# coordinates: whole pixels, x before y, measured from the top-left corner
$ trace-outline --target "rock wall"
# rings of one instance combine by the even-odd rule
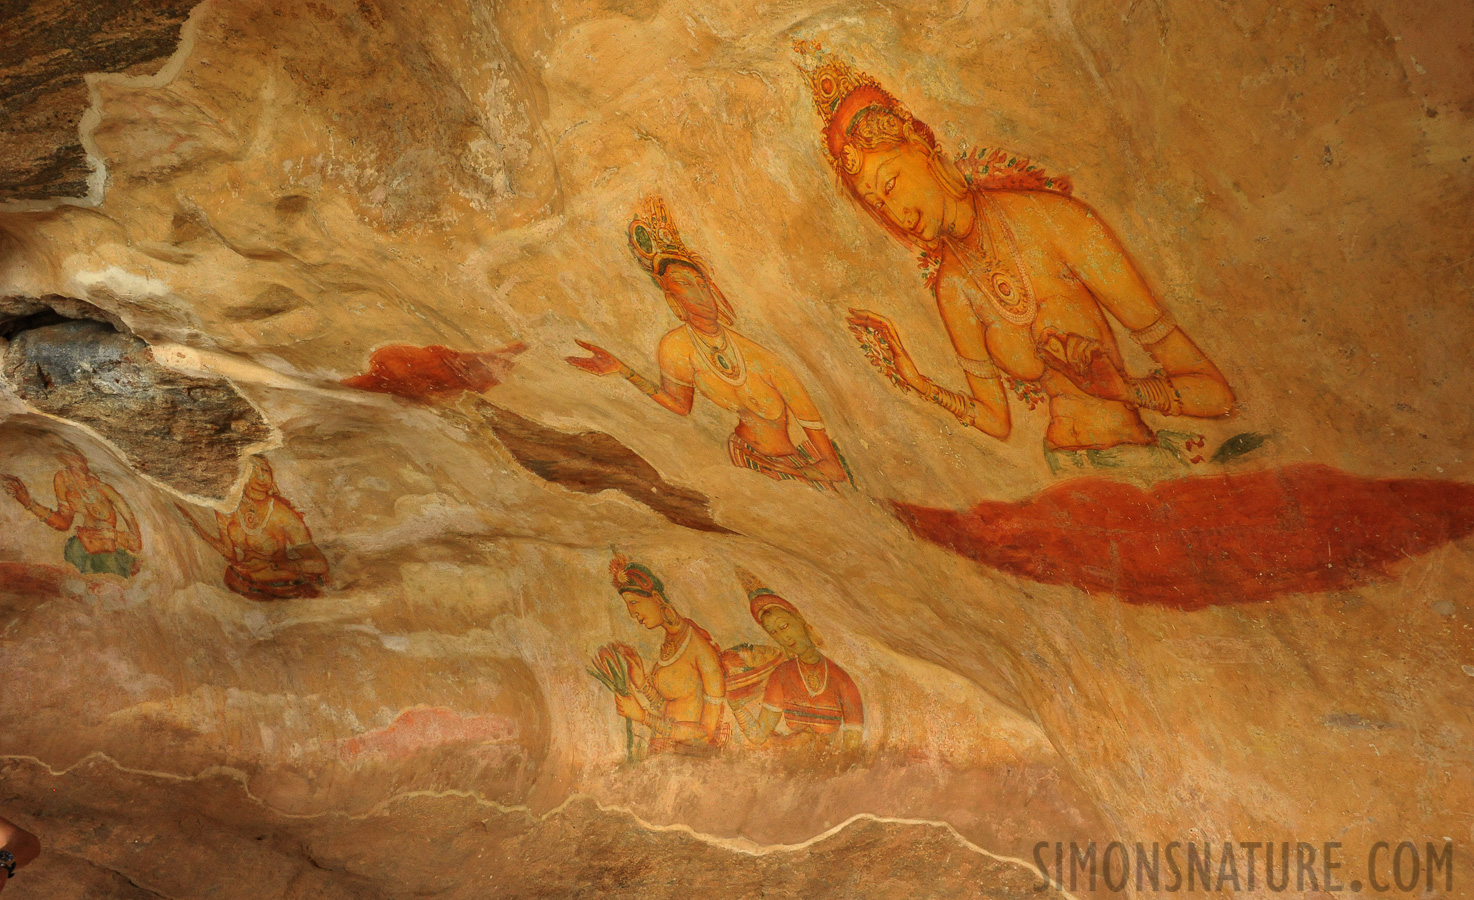
[[[1455,842],[1455,872],[1469,866],[1471,633],[1470,394],[1474,17],[1459,3],[950,2],[754,3],[209,0],[159,21],[116,20],[133,55],[86,54],[41,64],[46,33],[84,44],[67,3],[17,5],[29,42],[9,52],[5,108],[71,110],[7,171],[0,223],[0,472],[0,670],[15,689],[0,712],[3,813],[40,833],[48,853],[10,888],[16,897],[1038,897],[1037,842],[1341,841],[1352,881],[1375,841]],[[1060,447],[1058,388],[1079,353],[1039,343],[1040,378],[978,375],[970,382],[916,256],[848,194],[844,160],[827,157],[808,71],[828,58],[870,75],[975,176],[958,195],[997,197],[1043,317],[1112,272],[1133,271],[1233,392],[1232,416],[1142,406],[1156,461],[1130,466],[1105,445]],[[1008,403],[1012,431],[1000,441],[882,376],[856,343],[852,309],[882,314],[936,385]],[[1146,381],[1165,362],[1127,337],[1147,326],[1105,301],[1091,321],[1109,369]],[[1069,224],[1030,225],[1029,202],[1108,224],[1124,251],[1096,268],[1061,264],[1085,240]],[[614,642],[630,647],[662,698],[631,688],[649,723],[627,725],[597,670],[638,678]],[[662,258],[698,276],[690,308],[650,275]],[[729,342],[702,358],[699,306]],[[59,343],[69,391],[35,353]],[[656,387],[608,374],[597,346]],[[773,736],[755,741],[765,701],[781,717]],[[95,147],[92,195],[75,161]]]

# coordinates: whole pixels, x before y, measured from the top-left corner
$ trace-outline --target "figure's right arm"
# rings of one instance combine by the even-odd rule
[[[175,506],[198,536],[205,541],[218,553],[228,558],[232,558],[233,554],[230,547],[226,544],[225,537],[226,531],[220,519],[220,514],[216,513],[217,523],[220,527],[216,534],[211,534],[203,527],[190,510],[176,501]]]
[[[37,503],[32,503],[30,510],[48,526],[58,531],[67,531],[72,525],[76,512],[70,498],[70,478],[65,469],[57,472],[54,481],[54,492],[58,505],[54,512]]]
[[[680,362],[675,359],[679,354],[669,347],[676,332],[671,332],[662,340],[659,353],[662,374],[661,383],[657,385],[602,348],[581,340],[575,342],[590,353],[590,357],[566,357],[566,361],[578,368],[596,375],[616,374],[626,379],[639,390],[664,407],[683,416],[689,413],[694,399],[694,389],[690,372],[689,353]],[[684,379],[680,374],[683,364],[686,375]]]

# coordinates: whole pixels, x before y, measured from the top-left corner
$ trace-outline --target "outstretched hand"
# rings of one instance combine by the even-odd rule
[[[573,356],[565,357],[566,361],[575,367],[595,375],[606,375],[618,373],[622,367],[620,361],[607,351],[596,345],[580,340],[576,340],[577,344],[592,355],[587,357]]]
[[[898,386],[907,387],[919,391],[923,390],[927,382],[904,347],[895,325],[885,316],[866,310],[858,310],[851,308],[847,320],[849,327],[869,361]]]
[[[25,485],[18,477],[11,475],[0,475],[0,481],[4,482],[6,491],[19,503],[27,508],[31,507],[31,498]]]
[[[1071,333],[1063,333],[1050,326],[1041,334],[1036,346],[1037,351],[1047,366],[1060,372],[1085,393],[1104,399],[1118,401],[1128,401],[1132,396],[1124,376],[1098,340]]]

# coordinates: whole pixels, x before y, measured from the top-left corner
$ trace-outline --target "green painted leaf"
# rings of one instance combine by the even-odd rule
[[[1268,434],[1253,432],[1245,432],[1233,436],[1224,441],[1218,448],[1214,454],[1211,461],[1215,463],[1226,463],[1253,452],[1261,447],[1269,438]]]

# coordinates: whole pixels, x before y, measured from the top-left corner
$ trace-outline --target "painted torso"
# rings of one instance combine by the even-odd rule
[[[947,302],[968,304],[983,327],[989,355],[1004,375],[1026,382],[1038,382],[1051,400],[1046,443],[1052,448],[1093,448],[1152,443],[1155,437],[1136,411],[1125,404],[1088,395],[1061,374],[1046,367],[1035,347],[1048,329],[1096,340],[1118,368],[1124,369],[1119,347],[1100,302],[1054,248],[1071,237],[1051,214],[1052,194],[1040,202],[1029,192],[992,191],[976,204],[980,214],[971,232],[958,243],[966,259],[958,259],[950,249],[943,250],[938,282],[937,303],[944,308]],[[980,274],[988,269],[986,260],[1004,225],[1011,230],[1039,305],[1032,323],[1016,324],[1003,320],[968,273]],[[1092,261],[1104,266],[1129,264],[1117,258]],[[1006,270],[1013,267],[1008,253],[996,253]],[[943,309],[944,318],[958,319],[957,311]],[[997,216],[1005,220],[988,222]]]

